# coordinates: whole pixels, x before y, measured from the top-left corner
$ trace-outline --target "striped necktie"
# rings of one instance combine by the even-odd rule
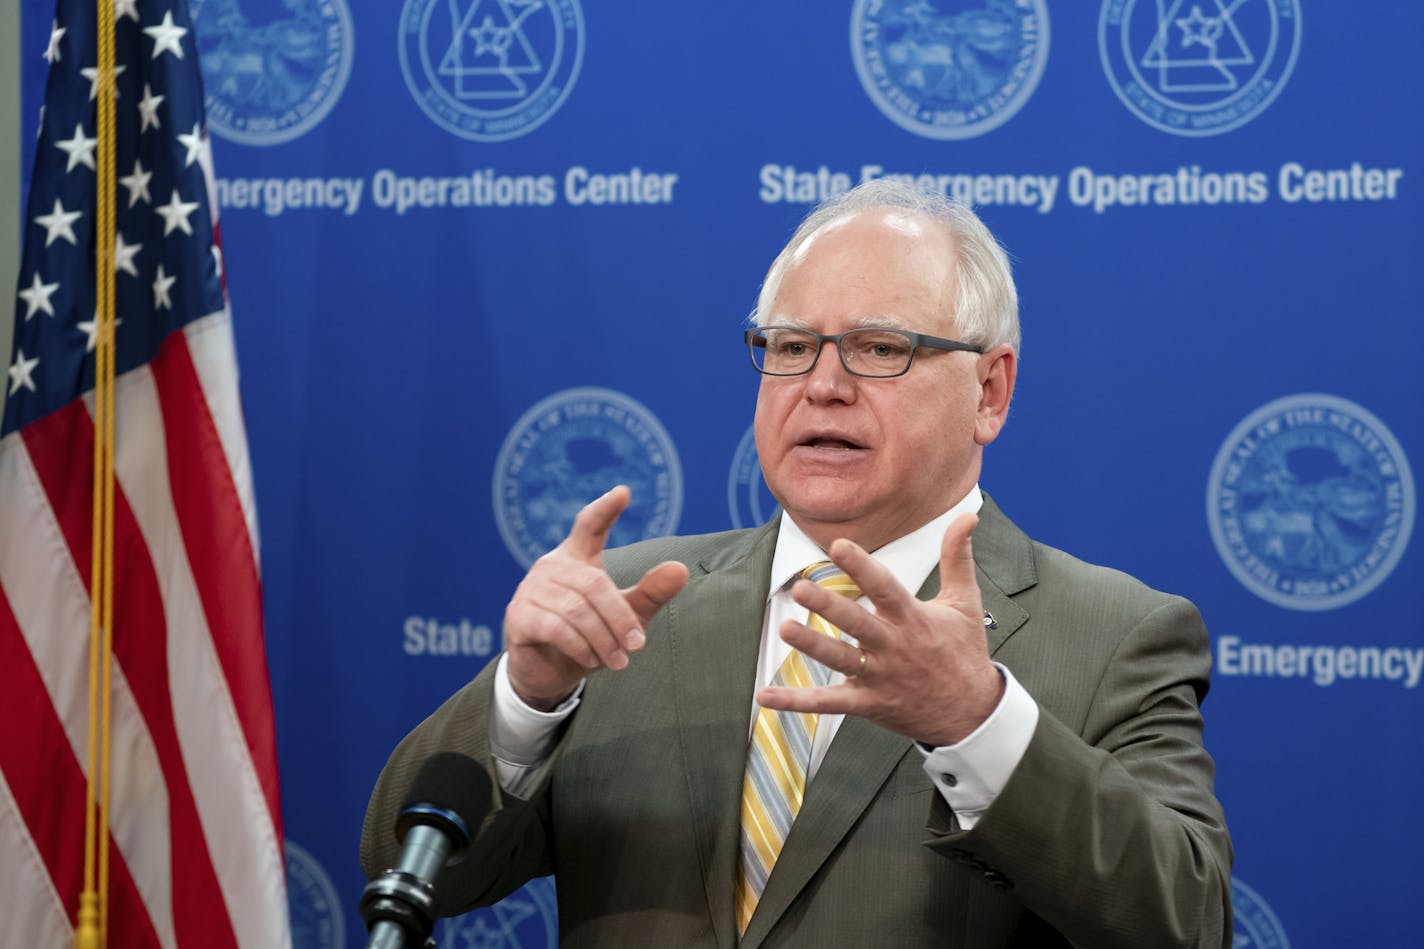
[[[817,714],[758,709],[749,750],[741,808],[741,857],[736,899],[738,933],[744,933],[792,824],[802,804],[811,749],[819,718]],[[825,666],[792,650],[769,683],[774,686],[807,687],[825,685],[832,674]],[[855,583],[835,565],[824,561],[806,568],[800,576],[852,600],[862,595]],[[810,613],[806,624],[819,632],[839,638],[841,631],[816,613]]]

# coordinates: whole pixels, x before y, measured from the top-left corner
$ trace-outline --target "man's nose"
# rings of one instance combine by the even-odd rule
[[[853,401],[856,391],[857,377],[846,369],[837,345],[827,340],[823,345],[815,365],[808,374],[806,384],[807,397],[815,401]]]

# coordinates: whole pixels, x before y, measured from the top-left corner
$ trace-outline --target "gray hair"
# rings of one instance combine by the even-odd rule
[[[751,321],[764,324],[786,269],[801,247],[822,227],[861,211],[876,208],[903,209],[937,222],[949,232],[956,249],[957,296],[953,316],[958,338],[987,348],[1007,342],[1017,354],[1020,344],[1017,294],[1006,253],[982,221],[969,208],[935,191],[928,191],[892,178],[872,179],[822,203],[806,216],[766,273]]]

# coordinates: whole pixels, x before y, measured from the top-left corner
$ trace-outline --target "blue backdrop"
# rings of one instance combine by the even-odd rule
[[[772,513],[747,435],[757,382],[739,338],[767,263],[814,200],[870,176],[915,175],[974,204],[1013,256],[1022,302],[1024,360],[1010,425],[988,452],[983,486],[1033,536],[1195,600],[1215,637],[1207,737],[1237,849],[1235,900],[1238,946],[1417,946],[1424,624],[1412,471],[1424,458],[1424,334],[1419,327],[1422,8],[1283,0],[965,0],[693,5],[560,0],[190,0],[202,60],[258,505],[295,930],[300,948],[359,944],[357,838],[367,794],[391,746],[500,648],[500,615],[526,563],[560,536],[578,505],[620,480],[635,488],[620,540],[757,523]],[[442,945],[552,945],[552,885],[542,881],[501,906],[441,928]],[[51,3],[22,0],[25,148],[41,98]]]

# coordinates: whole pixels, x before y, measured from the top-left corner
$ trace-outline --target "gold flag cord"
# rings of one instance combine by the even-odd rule
[[[107,944],[109,871],[110,729],[114,547],[113,517],[114,493],[115,268],[114,263],[116,191],[114,3],[110,0],[96,0],[97,69],[96,122],[97,148],[95,218],[95,331],[94,480],[92,496],[88,762],[88,793],[86,799],[84,877],[76,935],[76,949],[103,949]]]

